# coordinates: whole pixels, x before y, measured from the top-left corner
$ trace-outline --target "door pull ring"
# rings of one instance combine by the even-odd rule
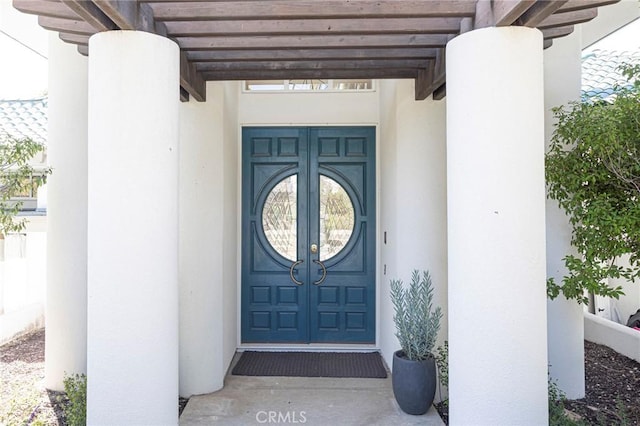
[[[323,274],[321,278],[313,283],[315,285],[320,285],[326,278],[327,272],[326,268],[322,262],[318,260],[313,260],[313,262],[317,264],[322,268]]]
[[[302,281],[298,281],[294,276],[294,268],[298,265],[302,263],[303,263],[304,260],[299,260],[297,261],[291,265],[290,270],[290,277],[293,282],[297,285],[299,286],[303,285],[303,282]]]

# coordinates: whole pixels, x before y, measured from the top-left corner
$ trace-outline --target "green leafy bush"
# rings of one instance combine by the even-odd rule
[[[420,272],[416,269],[412,275],[412,279],[409,287],[405,289],[401,280],[391,280],[391,298],[394,309],[394,320],[396,327],[396,335],[406,357],[411,360],[423,360],[433,357],[432,351],[435,344],[440,327],[440,322],[442,318],[442,312],[440,307],[433,308],[433,291],[431,277],[427,271]]]
[[[12,232],[21,232],[24,228],[24,220],[14,220],[21,207],[21,202],[12,202],[11,199],[25,193],[30,193],[46,182],[46,178],[51,173],[50,169],[43,170],[36,173],[34,169],[28,162],[45,147],[29,138],[16,138],[4,133],[0,133],[0,236]]]
[[[572,227],[572,244],[578,252],[577,256],[568,254],[564,259],[569,274],[562,279],[562,285],[549,278],[547,287],[549,298],[556,298],[561,292],[565,297],[587,303],[587,293],[616,298],[623,293],[621,287],[610,287],[607,280],[621,278],[632,281],[640,276],[640,66],[626,66],[623,72],[631,83],[630,88],[620,89],[612,101],[601,101],[594,103],[574,103],[567,107],[553,109],[558,121],[546,159],[546,175],[549,197],[556,200],[568,216]],[[629,265],[620,264],[620,257],[629,255]]]
[[[438,377],[440,385],[440,389],[442,392],[442,388],[448,388],[448,341],[445,340],[443,345],[439,346],[436,350],[437,351],[436,358],[436,363],[438,371]],[[440,395],[441,400],[444,406],[448,406],[448,399],[442,399],[442,395]]]
[[[66,376],[63,381],[65,392],[69,401],[67,405],[64,408],[64,412],[69,426],[82,426],[86,425],[86,405],[87,383],[86,375],[82,374],[74,374],[76,375]]]

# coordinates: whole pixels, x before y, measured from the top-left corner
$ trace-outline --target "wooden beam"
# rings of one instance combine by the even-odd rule
[[[415,47],[444,47],[449,39],[446,35],[425,34],[427,35],[385,35],[363,36],[348,35],[342,36],[271,36],[249,37],[233,37],[229,38],[217,37],[193,37],[175,38],[182,49],[193,50],[240,49],[286,49],[309,48],[348,48]]]
[[[430,61],[427,67],[422,69],[418,70],[417,75],[414,81],[415,100],[420,101],[426,99],[432,92],[429,91],[429,88],[434,79],[435,65],[435,61]]]
[[[478,0],[476,7],[476,11],[474,25],[475,29],[497,26],[507,26],[511,25],[537,1],[535,0]]]
[[[81,19],[77,20],[73,20],[57,18],[45,16],[38,16],[38,23],[43,29],[71,34],[90,35],[94,34],[96,31],[93,27]]]
[[[94,3],[89,0],[61,0],[64,5],[65,5],[89,24],[97,31],[106,31],[119,29],[116,24],[99,9]]]
[[[444,83],[436,89],[434,90],[433,95],[433,99],[436,100],[441,100],[445,98],[446,96],[446,83]]]
[[[394,60],[377,59],[375,60],[327,60],[319,61],[315,60],[311,61],[270,61],[224,62],[213,62],[201,63],[196,66],[196,69],[201,72],[216,71],[247,70],[316,70],[367,69],[424,68],[433,60]]]
[[[155,28],[145,27],[141,25],[140,12],[140,3],[137,1],[111,0],[92,0],[100,10],[103,13],[112,21],[116,24],[119,29],[126,30],[137,30],[155,33]]]
[[[362,18],[421,17],[461,17],[474,15],[476,0],[380,0],[376,1],[364,0],[356,0],[344,1],[337,0],[323,1],[321,5],[317,1],[301,0],[275,0],[271,1],[214,1],[194,3],[189,3],[189,8],[177,2],[173,3],[155,2],[151,4],[156,20],[228,20],[297,19],[344,18]]]
[[[433,69],[428,68],[426,73],[418,74],[418,77],[416,81],[416,87],[415,100],[423,100],[435,91],[439,87],[445,83],[446,79],[446,64],[445,49],[440,49],[433,64]]]
[[[574,31],[574,25],[568,25],[570,26],[558,27],[550,28],[541,30],[543,34],[544,39],[550,39],[562,37],[566,36],[570,34]]]
[[[592,8],[604,6],[617,3],[621,0],[570,0],[562,6],[558,11],[561,12],[566,12]]]
[[[189,60],[195,62],[253,61],[258,60],[286,61],[303,60],[378,59],[421,59],[436,58],[437,48],[361,48],[359,49],[289,49],[275,50],[271,49],[263,50],[220,50],[214,51],[198,50],[194,51],[190,50],[186,51]]]
[[[458,34],[461,18],[454,17],[452,18],[382,18],[360,19],[305,19],[283,20],[251,20],[229,21],[169,21],[165,22],[168,34],[173,37],[204,36],[229,36],[280,35],[361,34]]]
[[[180,51],[180,85],[195,99],[200,102],[206,101],[206,83],[201,73],[197,71],[194,64],[189,62],[185,51]]]
[[[381,69],[379,70],[298,70],[276,71],[218,71],[202,72],[203,76],[206,80],[217,81],[260,80],[306,79],[382,79],[386,78],[401,79],[412,79],[416,77],[416,70],[412,69]]]
[[[13,0],[13,7],[24,13],[57,18],[70,19],[82,19],[77,14],[65,6],[64,4],[57,2],[45,0]]]
[[[550,16],[540,23],[537,27],[540,29],[558,27],[577,24],[587,22],[593,19],[597,16],[597,9],[588,9],[571,12],[556,13]]]
[[[440,49],[433,64],[433,73],[426,76],[432,78],[423,82],[425,86],[420,88],[420,94],[416,89],[416,100],[419,101],[423,100],[446,82],[447,78],[446,73],[446,66],[445,49]],[[423,95],[424,93],[428,94],[425,97],[419,98],[418,95]]]
[[[89,39],[90,35],[84,35],[65,33],[59,33],[59,38],[64,41],[68,43],[80,45],[88,46]]]
[[[536,27],[543,21],[558,10],[562,6],[567,3],[568,0],[539,0],[530,8],[516,21],[517,25],[531,27]]]

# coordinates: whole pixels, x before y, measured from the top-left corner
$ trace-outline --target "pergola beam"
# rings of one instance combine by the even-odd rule
[[[201,72],[216,71],[231,71],[236,70],[240,71],[278,70],[284,71],[297,70],[332,70],[349,69],[356,70],[363,69],[408,68],[419,68],[427,66],[430,60],[378,59],[374,60],[334,60],[312,61],[263,61],[241,62],[210,62],[197,64],[196,69]]]
[[[176,38],[183,49],[194,50],[241,49],[287,49],[310,48],[368,48],[395,47],[399,48],[406,47],[419,47],[423,48],[434,47],[444,47],[450,38],[445,34],[421,34],[419,35],[376,35],[372,36],[358,35],[347,35],[343,36],[325,35],[311,36],[307,35],[299,36],[264,36],[242,37],[192,37]]]
[[[577,11],[557,13],[550,16],[543,20],[537,27],[541,29],[565,26],[570,25],[574,25],[592,20],[597,16],[597,9],[586,9]]]
[[[178,3],[169,3],[159,2],[151,4],[157,20],[183,20],[187,21],[210,20],[254,20],[287,19],[353,18],[430,17],[456,17],[473,16],[475,9],[475,0],[405,0],[401,1],[391,0],[370,1],[366,0],[336,1],[323,1],[320,8],[318,1],[296,0],[280,0],[276,1],[218,1],[191,3],[188,8]]]
[[[14,7],[24,12],[38,15],[42,27],[59,32],[61,40],[77,45],[81,54],[88,54],[88,38],[96,32],[120,29],[151,32],[172,39],[180,48],[180,73],[181,99],[187,99],[189,94],[198,100],[206,100],[206,80],[353,78],[416,78],[416,99],[424,99],[433,93],[433,99],[440,99],[446,95],[446,84],[444,48],[453,37],[478,28],[515,25],[540,28],[544,36],[544,48],[551,46],[553,39],[571,34],[576,24],[592,20],[597,14],[597,7],[614,3],[618,0],[235,0],[14,0]]]
[[[619,2],[621,0],[570,0],[557,10],[560,12],[566,12],[587,9],[595,8],[612,4]]]
[[[235,61],[239,62],[264,60],[277,61],[315,60],[380,59],[422,59],[435,58],[438,49],[434,48],[364,48],[350,49],[275,49],[253,50],[246,49],[238,50],[219,50],[215,51],[195,50],[186,50],[187,56],[189,60],[197,63]]]
[[[476,10],[474,27],[476,29],[494,26],[507,26],[511,25],[534,4],[537,0],[478,0],[476,6]]]
[[[74,12],[64,4],[60,2],[49,1],[45,0],[13,0],[13,6],[18,10],[24,13],[57,18],[70,19],[80,19],[80,16]]]
[[[337,35],[360,34],[454,34],[458,32],[461,18],[377,18],[348,20],[344,19],[303,19],[281,20],[240,20],[190,21],[165,21],[168,35],[172,37],[213,36],[234,36],[287,35],[311,35],[332,34]]]
[[[62,32],[70,34],[91,35],[96,32],[95,28],[80,18],[76,20],[44,16],[38,16],[38,24],[45,29],[49,30]]]
[[[537,2],[522,15],[516,22],[518,25],[530,27],[536,27],[555,12],[569,0],[541,0]]]
[[[119,29],[117,25],[106,15],[90,0],[61,0],[61,2],[92,26],[96,31],[106,31]]]
[[[420,70],[416,79],[415,88],[415,100],[424,100],[439,87],[445,84],[446,78],[445,48],[438,50],[435,61],[431,61],[426,69]]]
[[[382,79],[386,78],[399,79],[412,79],[416,78],[416,71],[413,69],[408,69],[348,70],[292,70],[287,72],[287,79],[298,79],[302,80],[317,79],[321,80],[334,79]],[[261,80],[283,80],[283,73],[280,71],[269,70],[249,71],[245,70],[243,71],[211,71],[202,73],[205,79],[215,81]]]

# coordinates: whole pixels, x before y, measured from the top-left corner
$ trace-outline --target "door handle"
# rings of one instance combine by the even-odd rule
[[[327,271],[325,266],[322,261],[317,260],[313,260],[313,262],[317,264],[322,268],[323,274],[320,280],[313,282],[314,285],[319,285],[325,280],[327,273]]]
[[[290,277],[291,279],[295,284],[300,286],[304,284],[303,283],[302,281],[298,281],[294,276],[294,268],[298,265],[302,263],[303,263],[304,260],[298,260],[291,265],[290,270]]]

